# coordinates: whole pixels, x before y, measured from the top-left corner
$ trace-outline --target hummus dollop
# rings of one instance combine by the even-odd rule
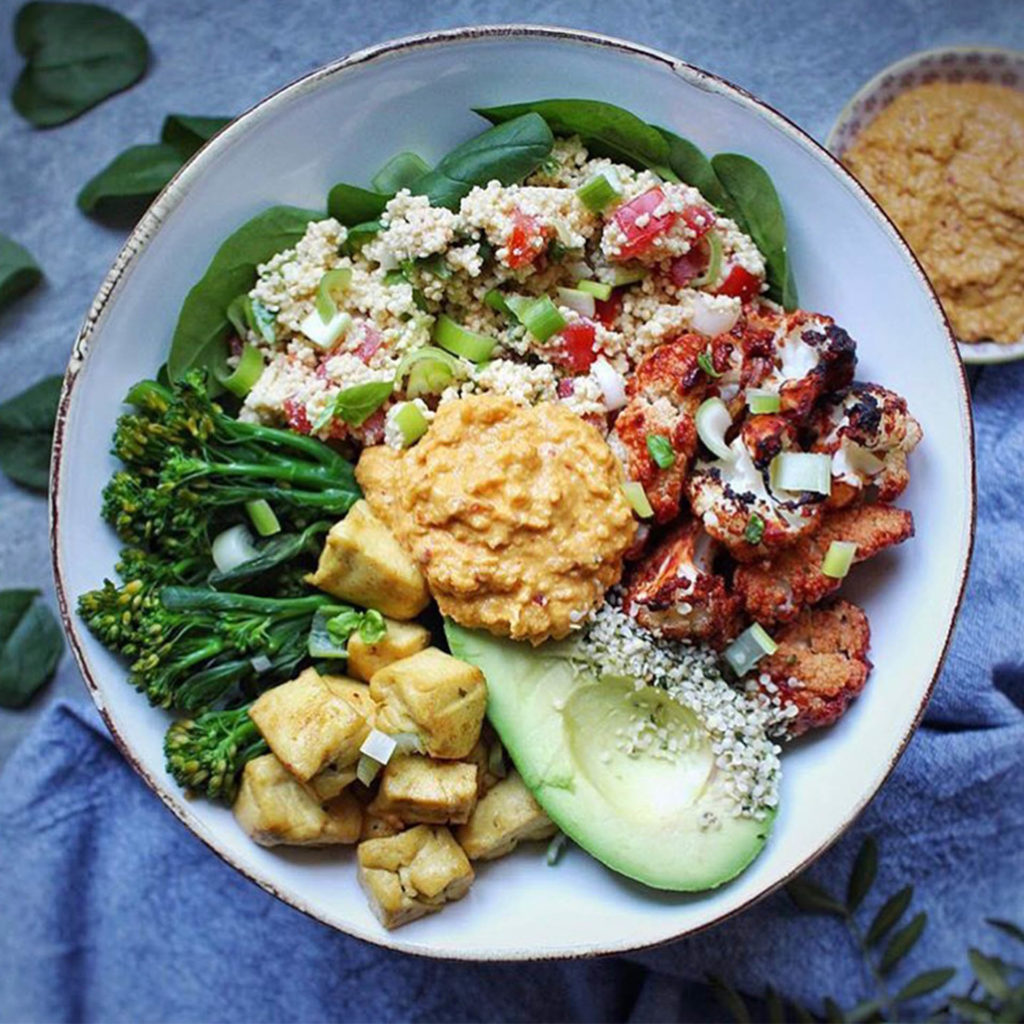
[[[425,437],[414,447],[401,452],[382,446],[365,449],[357,465],[356,476],[373,511],[384,520],[418,563],[442,612],[462,625],[533,642],[564,637],[602,603],[606,590],[621,579],[624,555],[634,540],[637,525],[622,491],[622,468],[597,430],[561,405],[548,402],[525,408],[505,397],[475,396],[442,405]]]

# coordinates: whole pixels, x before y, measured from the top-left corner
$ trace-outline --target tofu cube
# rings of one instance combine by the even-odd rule
[[[233,810],[237,820],[249,836],[261,845],[325,845],[355,843],[360,837],[362,826],[362,807],[351,797],[344,793],[324,806],[273,754],[267,754],[247,762]]]
[[[475,765],[477,772],[477,781],[478,797],[483,797],[495,785],[508,774],[508,764],[501,741],[485,719],[479,740],[465,759]]]
[[[355,765],[342,768],[333,765],[329,765],[311,778],[307,784],[309,788],[322,803],[337,797],[356,779]]]
[[[357,853],[359,878],[375,914],[386,928],[392,929],[442,908],[445,903],[462,898],[473,883],[474,872],[466,856],[447,828],[419,825],[392,837],[367,840],[359,844]]]
[[[393,836],[405,830],[405,824],[398,818],[392,815],[380,816],[368,808],[364,808],[360,840],[365,840]]]
[[[513,770],[508,777],[498,782],[477,804],[468,822],[457,829],[456,834],[458,841],[471,860],[494,860],[511,852],[520,841],[538,840],[552,837],[557,829],[536,801],[517,773]]]
[[[376,718],[377,706],[370,693],[368,681],[365,682],[345,676],[321,673],[323,680],[333,692],[341,696],[356,708],[370,724],[372,729]]]
[[[337,677],[324,677],[310,667],[303,671],[296,679],[269,690],[257,699],[249,713],[273,752],[292,773],[302,781],[310,780],[330,764],[342,768],[355,764],[359,756],[359,748],[372,727],[367,717],[368,709],[354,697],[352,688],[362,685],[350,680],[339,681]]]
[[[431,647],[409,657],[396,661],[375,673],[370,682],[370,694],[379,705],[376,728],[391,735],[409,734],[416,737],[420,751],[441,759],[459,759],[467,756],[479,738],[486,705],[486,685],[482,672],[476,667]]]
[[[374,515],[365,501],[358,501],[343,519],[335,524],[329,532],[315,573],[306,577],[309,583],[341,599],[401,620],[412,619],[427,606],[429,599],[426,583],[415,563],[388,528]]]
[[[418,755],[396,755],[390,760],[383,773],[378,794],[367,810],[373,814],[395,816],[407,824],[417,823],[438,824],[467,822],[477,800],[477,770],[475,765],[466,762],[440,761]]]
[[[379,641],[369,645],[361,638],[358,631],[352,634],[347,643],[348,671],[357,678],[368,682],[377,671],[396,661],[410,656],[428,647],[430,643],[430,632],[424,627],[416,623],[385,619],[387,632]]]

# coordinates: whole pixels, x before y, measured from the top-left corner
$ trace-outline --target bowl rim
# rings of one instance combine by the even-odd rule
[[[132,230],[97,292],[74,343],[62,386],[55,424],[50,472],[49,503],[51,560],[60,617],[74,657],[90,695],[119,751],[169,811],[215,854],[260,888],[316,921],[376,946],[438,959],[456,961],[532,961],[580,959],[654,948],[706,930],[739,914],[772,893],[808,867],[847,831],[888,778],[920,723],[946,657],[963,600],[975,537],[977,505],[973,420],[967,376],[948,321],[926,274],[900,233],[876,201],[829,151],[791,120],[738,85],[662,51],[608,35],[558,26],[512,23],[448,28],[395,38],[353,52],[301,76],[267,95],[224,127],[177,172]],[[902,252],[928,296],[939,323],[943,324],[958,377],[962,416],[966,431],[968,503],[967,542],[961,555],[955,600],[944,640],[915,715],[889,759],[842,824],[783,877],[751,897],[700,924],[649,941],[586,945],[574,950],[494,949],[438,952],[392,932],[382,934],[326,918],[318,908],[295,894],[283,892],[267,874],[243,866],[189,810],[184,800],[168,791],[141,763],[112,720],[78,634],[78,624],[62,574],[61,481],[66,430],[76,384],[110,299],[130,276],[133,260],[143,251],[166,217],[186,196],[190,182],[202,173],[203,165],[245,123],[246,129],[265,114],[340,72],[409,50],[420,50],[463,40],[498,39],[545,39],[605,48],[662,65],[692,85],[736,99],[826,164],[861,201]]]
[[[860,104],[880,88],[885,80],[915,68],[928,60],[949,56],[963,58],[973,55],[990,56],[1001,55],[1024,68],[1024,51],[993,45],[956,44],[929,48],[913,52],[883,67],[862,85],[847,101],[834,121],[825,139],[824,148],[840,162],[843,155],[837,151],[838,136],[852,118]],[[987,365],[1011,362],[1024,358],[1024,337],[1009,344],[991,341],[967,342],[956,341],[963,363],[975,365]],[[879,108],[872,118],[877,117],[883,108]]]

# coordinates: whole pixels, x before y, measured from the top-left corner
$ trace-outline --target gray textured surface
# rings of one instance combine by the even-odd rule
[[[46,374],[61,372],[80,321],[123,240],[126,228],[98,224],[78,213],[73,200],[80,186],[115,154],[131,144],[155,141],[165,113],[228,114],[240,112],[283,84],[350,51],[394,36],[447,26],[524,21],[586,28],[631,39],[671,52],[746,87],[822,139],[847,98],[876,71],[905,54],[928,47],[969,42],[1024,48],[1024,6],[1017,0],[974,0],[970,3],[897,0],[821,3],[816,0],[691,0],[685,4],[653,0],[564,0],[526,5],[497,0],[426,4],[398,0],[370,3],[251,0],[110,3],[134,19],[147,35],[154,53],[153,66],[144,81],[68,125],[45,131],[34,130],[14,113],[8,98],[21,63],[14,50],[9,28],[18,4],[1,0],[0,19],[0,230],[29,247],[46,272],[45,284],[0,317],[0,401]],[[0,480],[0,586],[37,586],[51,594],[45,501]],[[0,712],[0,762],[49,701],[61,694],[86,700],[78,673],[68,656],[50,687],[25,712]]]

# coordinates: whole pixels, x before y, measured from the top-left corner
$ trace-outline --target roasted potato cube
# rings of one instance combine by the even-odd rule
[[[420,825],[392,837],[368,840],[361,843],[357,852],[359,880],[367,894],[373,911],[386,928],[392,929],[440,909],[446,902],[459,899],[466,894],[474,878],[474,872],[466,856],[447,828]]]
[[[486,704],[486,686],[483,674],[478,668],[431,647],[387,666],[375,673],[370,683],[371,696],[378,702],[377,728],[392,735],[409,734],[417,737],[422,751],[433,757],[448,759],[461,759],[468,755],[479,738]]]
[[[456,838],[471,860],[490,860],[509,854],[521,841],[537,840],[551,837],[557,830],[514,770],[507,777],[496,784],[477,804],[468,822],[456,829]]]
[[[309,583],[341,599],[368,608],[373,608],[395,619],[412,619],[426,607],[430,599],[425,580],[413,560],[386,526],[375,516],[366,502],[361,500],[354,505],[344,519],[335,524],[329,532],[316,572],[306,577]]]
[[[325,845],[357,842],[361,833],[362,809],[356,800],[344,793],[324,806],[307,788],[292,775],[275,755],[267,754],[247,762],[233,810],[237,820],[250,837],[262,845]]]
[[[360,747],[372,727],[350,688],[361,686],[353,681],[322,676],[310,667],[303,671],[296,679],[269,690],[259,697],[250,710],[250,714],[272,750],[290,771],[303,781],[307,781],[331,764],[343,768],[358,761]]]
[[[394,662],[415,654],[429,646],[430,634],[426,628],[416,623],[385,619],[387,631],[383,638],[372,644],[366,643],[360,636],[358,630],[352,634],[347,643],[348,669],[356,678],[369,681],[376,672]]]
[[[406,823],[425,823],[429,824],[462,823],[467,821],[477,799],[477,768],[473,763],[441,761],[419,755],[398,755],[393,757],[384,770],[377,796],[369,806],[370,813],[396,816]]]

